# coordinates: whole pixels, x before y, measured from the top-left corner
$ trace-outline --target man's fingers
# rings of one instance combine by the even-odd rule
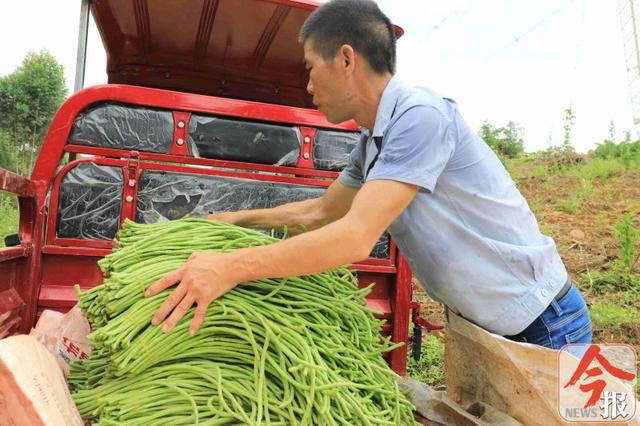
[[[199,302],[196,309],[190,328],[189,333],[192,337],[195,334],[202,324],[204,320],[209,303]]]
[[[176,306],[171,315],[170,315],[162,329],[163,332],[168,332],[175,327],[175,326],[179,321],[186,314],[193,304],[195,300],[188,292],[180,303]]]
[[[157,325],[161,323],[167,316],[183,299],[187,292],[187,286],[183,281],[176,288],[164,301],[160,307],[155,313],[152,319],[152,325]]]
[[[184,266],[165,276],[151,285],[145,292],[144,295],[145,297],[149,297],[154,295],[172,286],[181,281],[184,271]]]

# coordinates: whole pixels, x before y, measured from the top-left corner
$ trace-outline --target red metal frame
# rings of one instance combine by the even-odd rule
[[[305,127],[300,127],[301,139],[301,144],[300,155],[297,167],[301,168],[312,169],[314,168],[313,157],[313,146],[317,129],[313,128]]]
[[[138,152],[138,159],[148,161],[156,161],[180,163],[187,162],[192,165],[206,166],[213,167],[231,169],[240,169],[267,172],[282,175],[322,178],[332,180],[338,177],[338,173],[326,170],[301,168],[285,166],[281,166],[226,160],[219,160],[195,157],[187,157],[180,155],[143,152]],[[108,148],[94,147],[75,145],[68,145],[64,147],[64,152],[92,155],[104,157],[123,158],[131,156],[132,151],[123,150]]]
[[[0,292],[14,288],[23,301],[27,302],[20,314],[20,320],[15,322],[23,333],[29,329],[35,314],[36,305],[30,301],[37,300],[38,289],[36,283],[39,276],[41,265],[41,252],[43,235],[42,228],[44,221],[44,213],[43,204],[38,201],[45,191],[42,182],[35,182],[4,169],[0,169],[0,191],[7,192],[18,196],[19,212],[20,217],[19,228],[19,235],[22,237],[20,247],[0,248]]]
[[[112,248],[112,241],[93,241],[56,237],[60,185],[65,175],[79,164],[88,162],[121,168],[123,175],[123,205],[121,219],[134,218],[138,182],[143,171],[150,170],[243,178],[247,179],[328,187],[339,173],[313,169],[313,142],[318,128],[356,130],[353,124],[338,126],[331,125],[316,111],[145,88],[116,85],[95,87],[78,92],[65,102],[53,121],[30,180],[18,179],[22,192],[31,196],[32,205],[21,213],[21,229],[25,241],[31,245],[0,251],[0,260],[29,255],[30,250],[28,279],[21,295],[28,301],[24,317],[23,331],[27,331],[33,323],[39,308],[67,309],[74,295],[71,283],[57,283],[48,276],[42,276],[44,258],[46,271],[56,268],[55,274],[61,277],[78,275],[73,259],[92,262],[91,276],[97,277],[98,271],[94,261],[108,254]],[[192,112],[290,124],[300,126],[302,141],[301,156],[296,168],[251,163],[192,158],[185,149],[188,118]],[[174,118],[174,146],[170,154],[161,154],[66,144],[73,123],[78,114],[93,103],[109,101],[172,110]],[[389,259],[369,259],[351,266],[354,270],[387,283],[384,292],[374,291],[369,302],[371,306],[384,312],[383,317],[389,321],[384,330],[390,331],[393,341],[408,341],[411,300],[411,271],[392,241]],[[405,373],[407,346],[391,352],[387,357],[393,369],[400,374]],[[61,158],[66,151],[86,156],[70,162],[57,171]],[[50,190],[49,213],[45,220],[45,200],[47,189]],[[0,179],[6,175],[6,182],[15,182],[14,176],[0,173]],[[179,135],[185,142],[178,150],[176,142]],[[79,280],[81,285],[88,286],[98,284]],[[175,124],[182,120],[186,125],[181,128]],[[42,231],[46,223],[45,245]],[[127,195],[132,197],[132,202],[126,202]],[[304,142],[305,135],[309,137],[309,143]],[[278,174],[260,174],[255,171]]]
[[[174,125],[174,137],[171,154],[185,156],[189,156],[189,152],[187,138],[189,123],[191,115],[190,113],[181,112],[177,111],[173,111]]]
[[[137,200],[137,188],[140,177],[143,171],[148,170],[163,171],[213,176],[219,176],[240,178],[270,182],[291,183],[319,187],[328,187],[332,181],[297,177],[266,175],[236,171],[194,168],[189,165],[163,164],[137,161],[139,153],[135,151],[123,151],[130,153],[135,160],[100,157],[96,158],[85,158],[72,161],[63,167],[55,178],[51,190],[50,203],[51,209],[48,219],[47,226],[46,247],[52,246],[63,247],[84,247],[111,250],[113,246],[112,241],[105,241],[87,240],[59,237],[56,234],[60,185],[67,173],[81,163],[90,163],[108,166],[121,167],[123,171],[123,204],[121,218],[121,225],[125,219],[135,220],[135,207]],[[365,271],[395,273],[397,271],[394,260],[397,252],[396,244],[391,240],[389,259],[382,259],[370,258],[358,263],[356,269]],[[125,201],[129,195],[133,198],[131,202]]]

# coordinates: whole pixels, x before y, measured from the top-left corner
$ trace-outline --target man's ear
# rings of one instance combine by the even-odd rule
[[[355,52],[352,46],[348,44],[344,44],[338,49],[337,57],[339,61],[339,65],[345,69],[351,71],[353,70],[355,63]]]

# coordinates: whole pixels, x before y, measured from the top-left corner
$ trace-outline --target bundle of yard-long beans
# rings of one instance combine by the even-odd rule
[[[260,280],[243,283],[210,305],[204,322],[195,337],[187,334],[194,312],[193,308],[168,335],[150,324],[151,316],[172,290],[168,290],[149,298],[143,298],[143,291],[153,282],[182,265],[193,252],[202,250],[229,251],[239,248],[272,243],[278,240],[258,232],[223,223],[196,219],[142,225],[127,221],[119,234],[118,247],[99,263],[106,277],[103,284],[79,295],[81,308],[93,326],[90,337],[93,347],[91,359],[73,362],[69,377],[74,399],[83,417],[105,425],[298,425],[387,425],[414,424],[412,406],[398,390],[395,376],[380,355],[396,347],[388,340],[382,340],[379,331],[381,323],[365,305],[364,298],[371,288],[358,290],[356,277],[346,267],[310,276]]]

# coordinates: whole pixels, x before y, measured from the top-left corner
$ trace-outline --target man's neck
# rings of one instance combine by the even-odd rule
[[[393,75],[386,73],[382,75],[372,73],[361,80],[363,82],[359,90],[358,108],[354,119],[360,126],[364,127],[373,132],[378,109],[383,93]]]

